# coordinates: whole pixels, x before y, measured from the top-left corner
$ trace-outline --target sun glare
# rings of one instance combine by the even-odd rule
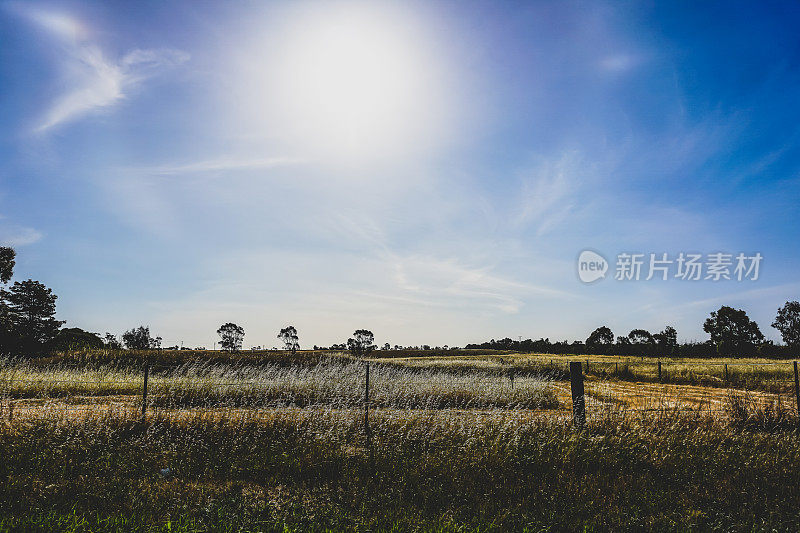
[[[267,125],[279,125],[281,133],[305,149],[330,159],[360,160],[406,153],[429,146],[441,132],[443,105],[441,75],[432,58],[436,54],[426,44],[418,25],[397,10],[366,4],[330,4],[299,10],[278,36],[272,39],[268,53],[274,60],[268,62],[262,84],[269,96],[264,104],[272,120]]]

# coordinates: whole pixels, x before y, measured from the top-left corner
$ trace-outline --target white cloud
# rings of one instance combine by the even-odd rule
[[[41,232],[33,228],[23,226],[13,225],[0,226],[0,244],[7,246],[22,246],[32,244],[39,241],[44,236]]]
[[[223,157],[215,159],[210,159],[178,164],[133,168],[126,169],[148,174],[161,175],[175,175],[225,171],[267,169],[301,163],[301,160],[285,157],[252,158],[248,157]]]
[[[623,72],[631,69],[638,65],[642,59],[634,55],[623,53],[618,54],[608,55],[600,60],[599,64],[602,69],[609,72]]]
[[[568,217],[574,207],[573,199],[579,189],[578,184],[586,179],[589,169],[583,165],[576,153],[568,152],[555,160],[542,162],[529,176],[524,179],[519,197],[519,205],[513,221],[518,227],[525,227],[531,224],[535,225],[537,235],[541,236],[547,233]]]
[[[95,44],[88,40],[89,29],[76,19],[68,15],[21,4],[12,4],[12,10],[32,22],[39,28],[58,40],[62,45],[63,55],[60,59],[63,71],[61,83],[66,89],[46,110],[33,129],[35,133],[44,133],[56,127],[78,119],[92,112],[114,106],[124,99],[137,84],[153,75],[163,68],[176,65],[189,60],[189,55],[179,50],[167,49],[132,50],[118,60],[111,59]]]
[[[455,259],[445,259],[429,256],[408,256],[402,257],[395,255],[387,258],[394,270],[394,280],[398,289],[407,294],[417,294],[440,305],[464,305],[469,302],[476,306],[493,308],[506,313],[517,313],[524,303],[524,298],[533,295],[555,297],[564,297],[568,294],[558,290],[504,278],[493,273],[490,266],[476,267],[465,265]]]

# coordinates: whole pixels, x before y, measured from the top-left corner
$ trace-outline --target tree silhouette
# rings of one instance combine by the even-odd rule
[[[231,322],[221,325],[217,332],[221,339],[220,342],[220,346],[222,350],[232,353],[240,350],[242,346],[244,335],[244,328],[235,324]]]
[[[788,301],[783,307],[779,308],[774,322],[772,326],[780,331],[783,341],[788,345],[794,347],[800,346],[800,302],[796,301]]]
[[[764,337],[755,321],[750,320],[745,311],[722,305],[719,310],[712,312],[704,323],[703,328],[705,332],[709,333],[712,342],[716,344],[718,353],[725,355],[731,355],[738,351],[749,353],[754,352],[753,348],[764,341]]]
[[[629,338],[632,344],[653,344],[654,340],[653,335],[646,330],[642,329],[634,329],[628,334],[628,338]]]
[[[291,350],[293,356],[299,347],[299,342],[298,333],[295,327],[291,325],[281,329],[277,337],[284,343],[286,350]]]
[[[587,347],[596,350],[600,349],[603,350],[606,346],[611,345],[614,341],[614,333],[606,326],[601,326],[593,331],[587,339],[586,342]]]
[[[16,253],[14,249],[9,247],[0,247],[0,282],[4,283],[8,283],[12,277],[15,264],[15,259]]]
[[[0,294],[3,301],[2,319],[24,352],[38,349],[55,338],[60,327],[65,322],[54,319],[56,308],[55,304],[57,297],[52,291],[40,282],[29,279],[21,282],[15,282],[9,290],[3,289]]]
[[[155,339],[152,338],[150,334],[149,326],[138,326],[140,327],[126,331],[122,336],[123,342],[128,349],[137,350],[147,350],[155,347]]]
[[[105,347],[109,349],[115,349],[117,350],[122,348],[122,345],[116,336],[112,334],[107,332],[105,335],[104,342]]]
[[[61,329],[53,340],[49,345],[50,349],[63,351],[67,350],[84,348],[89,349],[103,348],[104,344],[103,340],[95,333],[88,332],[80,328],[74,328],[65,328]]]
[[[670,326],[666,326],[665,329],[660,332],[653,335],[654,340],[658,346],[673,349],[677,344],[677,332],[674,327]]]
[[[352,338],[348,339],[347,344],[348,349],[349,349],[354,357],[365,357],[376,347],[373,345],[374,339],[374,335],[370,330],[360,329],[355,331]]]

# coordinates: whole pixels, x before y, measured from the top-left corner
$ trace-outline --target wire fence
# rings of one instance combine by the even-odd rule
[[[117,368],[70,365],[40,366],[9,362],[0,365],[0,418],[10,420],[56,414],[89,416],[93,415],[204,414],[224,416],[242,412],[269,414],[278,410],[335,410],[364,412],[366,426],[370,413],[400,411],[435,413],[489,414],[511,416],[576,416],[576,406],[586,418],[601,413],[695,412],[723,416],[744,412],[780,412],[796,416],[800,408],[800,393],[796,362],[691,362],[676,360],[552,360],[542,357],[515,363],[498,362],[493,366],[459,366],[443,360],[438,367],[369,361],[329,361],[312,366],[256,367],[192,364]]]

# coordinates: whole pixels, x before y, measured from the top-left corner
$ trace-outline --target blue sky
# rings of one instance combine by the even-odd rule
[[[246,328],[245,345],[275,345],[279,328],[294,323],[304,346],[342,342],[355,328],[371,328],[379,343],[460,345],[504,336],[580,340],[601,324],[617,333],[675,325],[682,340],[706,340],[702,320],[722,304],[744,308],[770,338],[778,339],[770,324],[783,302],[799,298],[800,96],[800,6],[792,3],[345,2],[136,2],[0,2],[0,239],[18,249],[16,279],[36,278],[55,290],[61,320],[92,331],[116,333],[146,323],[168,343],[212,346],[218,325],[231,320]],[[614,280],[617,253],[720,253],[763,255],[757,281]],[[612,266],[607,278],[587,286],[578,280],[576,258],[584,248],[600,252]]]

